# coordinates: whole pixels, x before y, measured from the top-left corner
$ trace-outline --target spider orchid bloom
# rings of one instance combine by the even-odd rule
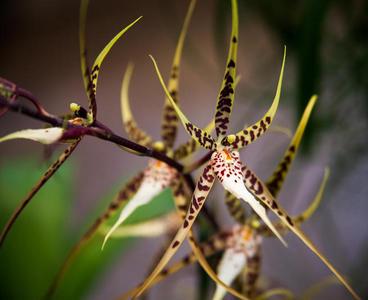
[[[257,218],[251,217],[246,220],[243,224],[235,224],[231,230],[223,230],[209,238],[206,242],[202,243],[198,247],[206,258],[220,252],[229,253],[231,254],[225,254],[221,264],[218,268],[218,277],[229,286],[232,282],[234,278],[245,270],[245,275],[242,277],[245,295],[251,299],[255,298],[255,285],[259,274],[261,255],[261,247],[264,237],[274,237],[273,233],[267,226],[260,223]],[[301,224],[312,216],[320,204],[328,176],[328,172],[326,172],[317,194],[307,209],[297,216],[293,217],[293,221],[297,224]],[[198,258],[193,252],[177,262],[161,271],[154,280],[152,285],[156,284],[190,264],[195,263]],[[136,228],[140,227],[140,224],[134,224],[131,231],[128,225],[123,226],[116,231],[113,236],[119,237],[121,229],[121,236],[127,236],[126,231],[132,232],[136,232]],[[282,234],[286,234],[288,230],[281,221],[273,224]],[[137,293],[140,287],[137,287],[121,296],[119,299],[127,299]],[[216,297],[223,296],[225,290],[222,285],[217,284],[215,294],[218,293]],[[278,294],[284,294],[283,289],[277,289],[273,291]],[[234,246],[238,251],[234,252]],[[145,234],[140,231],[138,234]],[[145,222],[141,224],[145,227]],[[237,265],[241,264],[242,268]]]
[[[317,96],[313,95],[309,101],[304,111],[301,119],[293,137],[292,137],[290,142],[281,160],[275,170],[270,177],[266,182],[266,185],[273,197],[277,198],[278,194],[282,187],[291,165],[295,158],[297,151],[299,147],[307,124],[317,99]],[[225,202],[229,212],[234,219],[236,221],[240,224],[245,224],[246,220],[245,212],[243,208],[239,199],[229,192],[226,193]]]
[[[218,267],[218,277],[225,283],[230,286],[236,277],[243,273],[243,293],[252,300],[257,292],[256,286],[261,267],[261,250],[264,237],[274,237],[274,235],[267,225],[260,223],[257,216],[253,215],[247,219],[242,228],[237,225],[234,230],[241,228],[237,236],[237,240],[225,251]],[[300,225],[311,217],[318,207],[321,201],[329,174],[328,168],[326,169],[325,174],[315,197],[307,209],[300,214],[292,218],[295,224]],[[216,291],[213,299],[223,299],[226,291],[223,287],[217,284]],[[284,235],[290,230],[280,221],[274,223],[274,227]]]
[[[171,97],[165,85],[155,60],[151,57],[161,84],[165,92],[189,135],[203,147],[213,152],[211,159],[204,169],[195,189],[187,215],[182,226],[177,233],[168,249],[154,270],[144,282],[135,297],[140,296],[175,253],[185,238],[190,232],[192,226],[204,203],[216,177],[220,180],[226,190],[248,203],[255,212],[280,240],[284,242],[280,234],[272,224],[267,216],[265,206],[269,208],[292,231],[317,255],[356,299],[360,298],[343,277],[294,223],[290,217],[275,199],[264,183],[246,166],[241,163],[237,150],[253,142],[267,131],[275,115],[279,102],[285,59],[285,52],[275,96],[271,107],[261,119],[253,125],[232,135],[226,135],[234,98],[234,80],[236,73],[236,63],[238,36],[238,23],[237,4],[236,0],[232,0],[232,30],[228,58],[223,81],[221,87],[215,113],[215,122],[217,138],[213,138],[209,133],[201,129],[189,121]],[[196,253],[194,241],[191,245]],[[208,270],[207,266],[200,261],[203,267]]]
[[[133,65],[129,64],[122,82],[121,97],[121,111],[124,128],[130,139],[144,146],[153,148],[164,153],[168,156],[178,160],[184,159],[197,150],[199,145],[192,139],[176,148],[174,148],[174,143],[176,138],[178,119],[169,100],[166,97],[163,112],[161,131],[161,135],[162,141],[154,141],[146,132],[139,127],[132,114],[129,101],[129,86],[133,71]],[[162,162],[155,160],[151,160],[144,173],[143,179],[137,192],[123,208],[118,219],[105,237],[102,247],[103,249],[110,235],[139,207],[149,203],[166,188],[171,187],[175,195],[182,192],[177,189],[182,189],[183,185],[181,176],[175,169]],[[183,47],[185,38],[196,1],[192,0],[190,4],[178,42],[174,56],[172,65],[170,78],[168,84],[170,95],[175,98],[174,102],[178,104],[179,70]],[[186,197],[174,197],[178,211],[184,219],[187,207],[187,202]],[[211,131],[214,125],[212,120],[207,126],[207,130]]]
[[[147,147],[153,148],[177,160],[184,158],[195,151],[198,147],[192,140],[180,146],[175,151],[173,148],[176,136],[178,120],[174,112],[168,99],[165,99],[161,130],[161,135],[162,141],[154,141],[148,134],[139,127],[132,114],[129,101],[129,86],[133,72],[133,65],[129,64],[123,79],[121,93],[121,111],[124,128],[130,139],[138,143]],[[118,219],[105,237],[102,248],[103,248],[110,235],[140,206],[150,203],[152,200],[166,188],[171,187],[176,194],[178,188],[182,188],[181,180],[178,172],[173,168],[162,162],[151,159],[144,173],[143,179],[137,192],[122,210]],[[168,83],[171,95],[175,98],[175,102],[178,104],[179,70],[184,42],[196,1],[192,0],[189,6],[178,41],[173,60],[170,77]],[[182,198],[180,203],[176,202],[177,208],[185,215],[186,204],[187,200],[183,203]]]
[[[48,297],[52,294],[67,270],[71,262],[81,249],[91,238],[105,221],[109,219],[113,214],[125,204],[115,224],[110,228],[105,237],[102,246],[103,249],[109,238],[128,217],[139,207],[149,203],[160,193],[167,188],[171,188],[173,194],[176,207],[180,215],[184,218],[188,204],[188,200],[189,196],[186,185],[177,171],[163,162],[151,159],[145,169],[132,179],[125,185],[103,213],[91,226],[69,253],[54,281],[49,290]],[[192,138],[187,142],[182,144],[175,148],[173,146],[175,141],[178,121],[176,114],[173,110],[169,99],[165,99],[161,133],[162,141],[155,141],[144,131],[140,128],[134,118],[130,108],[129,99],[129,86],[133,71],[133,66],[129,64],[122,81],[121,96],[121,111],[124,128],[131,140],[142,145],[164,153],[168,156],[176,160],[185,159],[199,148],[196,142]],[[176,103],[178,102],[179,70],[184,42],[196,1],[192,0],[188,9],[175,52],[169,81],[168,83],[171,95],[175,98]],[[211,131],[214,125],[213,121],[206,126],[207,130]]]
[[[12,133],[4,137],[0,138],[0,142],[20,138],[33,140],[45,144],[51,144],[59,142],[72,142],[48,169],[26,197],[15,210],[2,231],[0,235],[0,246],[3,242],[11,228],[17,218],[33,197],[66,160],[72,153],[80,142],[83,132],[78,130],[54,127],[43,129],[27,129]],[[140,17],[123,29],[107,44],[97,57],[92,67],[92,71],[90,73],[87,61],[85,31],[85,27],[89,0],[82,0],[80,12],[80,27],[79,32],[81,67],[85,90],[88,97],[89,107],[88,111],[84,110],[81,106],[71,103],[70,107],[75,116],[70,120],[66,120],[67,123],[87,126],[91,126],[96,122],[96,114],[97,110],[96,101],[96,91],[99,72],[102,64],[106,56],[114,45],[135,23],[139,21]],[[35,104],[38,110],[45,114],[46,112]],[[10,101],[13,101],[13,96],[11,96]]]

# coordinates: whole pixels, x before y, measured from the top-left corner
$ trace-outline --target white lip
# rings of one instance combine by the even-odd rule
[[[144,179],[136,194],[132,197],[122,210],[118,219],[106,235],[103,241],[102,250],[108,239],[111,235],[130,215],[139,207],[147,204],[153,200],[155,196],[156,196],[167,187],[162,184],[162,182],[153,180],[150,178]]]
[[[237,251],[232,248],[228,248],[224,253],[219,263],[218,268],[217,274],[219,278],[225,283],[230,286],[234,280],[240,273],[246,264],[246,258],[245,253],[241,251]],[[216,285],[216,290],[212,299],[213,300],[220,300],[224,298],[226,291],[221,285]]]

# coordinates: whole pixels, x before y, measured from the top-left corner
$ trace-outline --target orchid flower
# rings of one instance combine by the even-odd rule
[[[243,292],[247,297],[252,298],[255,296],[256,288],[256,283],[259,275],[261,258],[261,246],[263,237],[273,236],[273,232],[269,230],[268,226],[260,223],[255,215],[246,218],[239,199],[235,198],[229,191],[226,195],[226,202],[230,212],[236,221],[244,227],[237,225],[233,228],[232,242],[227,243],[222,260],[218,267],[217,277],[229,287],[233,281],[244,269]],[[284,155],[272,176],[267,182],[269,186],[275,186],[272,192],[276,195],[282,187],[285,177],[294,158],[301,141],[304,131],[316,100],[316,96],[313,96],[304,112],[298,127]],[[325,175],[319,190],[315,198],[307,209],[299,215],[293,218],[293,222],[300,224],[312,216],[317,208],[321,200],[328,176],[328,170],[326,170]],[[214,299],[222,299],[227,289],[217,283]],[[287,233],[288,229],[282,222],[278,222],[273,225],[283,234]],[[288,149],[295,149],[291,154]],[[173,273],[164,271],[161,273]],[[204,256],[209,256],[205,252]]]
[[[156,267],[143,283],[134,297],[141,295],[151,284],[154,279],[176,252],[190,231],[195,220],[204,204],[216,177],[220,180],[225,189],[249,204],[255,212],[277,237],[285,244],[284,240],[267,216],[265,207],[267,207],[317,255],[356,299],[360,298],[345,279],[321,253],[300,229],[272,195],[265,184],[259,179],[251,169],[241,163],[238,150],[253,142],[267,131],[275,115],[279,103],[285,59],[285,51],[275,97],[271,106],[264,116],[259,121],[235,134],[227,135],[227,131],[234,98],[234,80],[236,73],[238,34],[238,24],[237,1],[232,0],[232,30],[229,49],[224,78],[221,86],[216,108],[215,121],[217,138],[212,137],[209,133],[190,122],[172,98],[164,83],[156,62],[151,55],[153,62],[161,84],[167,96],[174,108],[188,134],[204,148],[213,151],[211,159],[205,167],[196,187],[185,219],[169,247]],[[199,252],[194,241],[190,242],[194,252],[200,256]],[[209,271],[208,264],[200,260],[202,267]],[[209,273],[212,279],[214,273]]]
[[[34,196],[49,179],[67,159],[78,145],[84,132],[76,132],[72,129],[68,130],[67,127],[68,123],[82,125],[86,127],[94,125],[96,121],[96,114],[97,110],[96,101],[96,91],[99,72],[104,59],[118,39],[136,23],[141,17],[137,19],[123,29],[105,46],[96,59],[92,67],[92,71],[90,73],[87,61],[85,31],[85,27],[89,0],[82,0],[80,12],[80,28],[79,32],[81,65],[83,80],[89,103],[89,107],[88,112],[79,105],[73,103],[69,106],[74,114],[74,118],[65,121],[66,128],[54,127],[43,129],[28,129],[15,132],[0,138],[0,142],[20,138],[33,140],[45,144],[51,144],[63,141],[72,142],[49,168],[32,189],[31,191],[15,210],[2,231],[0,237],[0,246],[4,240],[18,216]],[[2,84],[0,90],[4,91],[3,87],[8,87],[10,86]],[[10,97],[10,101],[13,101],[14,95],[8,93]],[[15,91],[13,88],[9,91]],[[5,91],[9,90],[9,87]]]
[[[109,238],[128,217],[139,207],[149,203],[166,188],[171,188],[173,194],[176,207],[180,215],[184,218],[188,204],[188,189],[180,175],[176,170],[165,163],[157,160],[151,159],[146,168],[124,186],[106,210],[91,226],[69,253],[47,294],[50,296],[54,291],[67,270],[72,260],[86,243],[87,243],[105,221],[109,219],[113,214],[125,204],[116,222],[109,230],[106,234],[102,247],[103,248]],[[121,109],[123,126],[128,135],[131,140],[144,146],[152,148],[163,153],[176,160],[184,159],[193,153],[199,148],[196,142],[191,139],[175,148],[173,147],[175,142],[177,127],[177,118],[170,101],[166,98],[165,100],[161,134],[162,141],[155,141],[144,131],[139,127],[132,114],[129,101],[129,84],[132,76],[133,68],[130,63],[123,78],[121,93]],[[182,51],[186,34],[188,29],[191,17],[195,6],[196,0],[191,0],[179,38],[173,60],[169,82],[170,93],[175,98],[175,102],[178,103],[179,71]],[[211,131],[215,123],[212,121],[206,126],[207,130]]]
[[[260,249],[264,237],[270,237],[274,236],[267,226],[262,226],[255,218],[248,218],[247,222],[243,225],[235,224],[231,230],[223,230],[215,234],[206,241],[198,246],[198,247],[206,258],[220,252],[225,252],[218,267],[218,277],[229,286],[237,275],[239,275],[244,267],[247,272],[244,278],[244,285],[246,289],[251,288],[245,295],[254,300],[255,293],[254,285],[259,274],[258,273],[260,265]],[[186,266],[197,261],[196,255],[192,252],[169,267],[162,269],[151,285],[153,285],[163,280],[169,276],[177,272]],[[315,211],[321,201],[328,175],[327,171],[317,194],[307,209],[292,219],[295,223],[300,224],[310,218]],[[132,225],[131,226],[127,225],[121,227],[123,237],[126,236],[127,230],[135,232],[137,227],[145,226],[145,223]],[[221,299],[224,295],[225,290],[222,286],[217,284],[214,299]],[[139,290],[139,286],[118,298],[120,299],[127,299],[135,294]],[[280,227],[280,231],[284,234],[287,233],[287,229],[283,228],[281,223],[274,223],[275,227]],[[147,230],[143,230],[145,236],[151,236],[150,231],[147,226]],[[279,291],[283,295],[284,289],[278,289],[275,292]],[[258,295],[256,299],[262,295]]]

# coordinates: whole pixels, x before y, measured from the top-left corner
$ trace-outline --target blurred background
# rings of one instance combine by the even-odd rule
[[[302,143],[302,148],[293,166],[280,196],[280,200],[292,215],[306,208],[318,189],[325,167],[330,166],[331,174],[321,207],[303,227],[311,238],[341,272],[348,277],[363,298],[368,297],[368,282],[366,274],[368,263],[367,187],[368,169],[368,75],[368,2],[363,0],[289,1],[239,0],[240,27],[238,69],[241,79],[231,120],[231,128],[234,132],[260,118],[273,100],[282,59],[283,46],[287,45],[287,57],[282,96],[275,124],[294,130],[310,96],[318,93],[319,98]],[[108,143],[87,136],[76,150],[71,159],[47,185],[17,222],[0,254],[0,299],[39,299],[71,246],[124,182],[144,167],[149,159],[133,156]],[[107,42],[122,28],[139,16],[144,16],[116,45],[106,59],[100,73],[98,91],[98,119],[123,136],[119,102],[121,80],[128,62],[134,62],[135,69],[130,88],[131,107],[139,125],[155,138],[159,140],[161,113],[164,97],[148,54],[155,56],[163,75],[168,74],[177,40],[189,2],[161,0],[139,2],[109,0],[104,2],[95,0],[89,6],[87,27],[89,56],[92,62]],[[70,102],[87,103],[80,71],[79,58],[78,27],[79,1],[3,0],[0,12],[0,75],[31,91],[51,113],[66,114]],[[180,87],[180,100],[183,110],[196,125],[204,126],[212,118],[225,64],[231,21],[230,0],[202,0],[197,3],[184,48]],[[144,277],[164,239],[115,240],[101,253],[100,248],[102,239],[99,235],[80,256],[58,294],[59,299],[112,299],[138,284]],[[18,140],[2,144],[0,148],[0,226],[4,224],[14,208],[45,170],[49,161],[44,159],[44,147],[35,143]],[[326,267],[294,236],[288,235],[289,248],[285,248],[275,239],[265,241],[262,274],[271,285],[288,287],[297,294],[330,274]],[[242,159],[264,180],[271,174],[289,143],[288,137],[278,133],[270,133],[241,152]],[[197,298],[196,267],[189,267],[151,290],[149,299],[193,299]],[[0,118],[0,136],[22,128],[38,128],[43,125],[18,114],[8,113]],[[216,186],[207,204],[223,227],[230,227],[232,222],[223,203],[223,189]],[[140,213],[142,218],[168,208],[169,193],[163,193],[152,207]],[[320,299],[350,299],[341,286],[333,286],[320,295]],[[187,140],[187,136],[181,127],[177,143]],[[179,255],[190,251],[186,244]]]

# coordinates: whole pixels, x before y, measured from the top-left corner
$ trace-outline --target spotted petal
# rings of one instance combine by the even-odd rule
[[[153,271],[145,280],[139,288],[134,295],[134,299],[135,298],[141,295],[153,282],[156,277],[162,270],[168,262],[176,252],[184,240],[188,233],[201,209],[212,186],[215,179],[213,172],[210,165],[207,165],[204,170],[203,173],[198,182],[193,195],[190,206],[182,226],[178,231],[170,245],[168,249],[163,256],[158,264]]]
[[[330,171],[327,167],[325,170],[324,176],[321,183],[318,191],[315,197],[307,209],[297,216],[292,218],[293,222],[296,224],[300,225],[311,217],[319,206],[323,196],[324,191],[329,175]],[[269,231],[269,229],[262,225],[259,225],[261,226],[257,229],[259,233],[263,235],[264,236],[269,236],[273,234]],[[281,221],[275,223],[275,227],[279,230],[286,233],[288,230],[287,226]]]
[[[127,200],[135,194],[139,187],[142,181],[143,177],[143,171],[129,181],[121,190],[116,197],[110,204],[103,214],[101,214],[89,228],[87,231],[78,242],[78,243],[73,246],[58,272],[54,278],[48,290],[46,297],[47,299],[51,299],[52,296],[58,287],[65,274],[69,268],[72,262],[81,250],[89,241],[94,235],[103,223],[111,217],[113,213],[117,211]]]
[[[0,246],[2,245],[7,235],[10,231],[17,218],[18,218],[26,206],[27,206],[34,196],[42,187],[52,176],[67,159],[72,153],[75,149],[79,143],[80,139],[73,143],[66,149],[63,152],[58,158],[47,170],[37,183],[32,189],[26,197],[18,206],[9,219],[5,226],[0,235]]]
[[[189,156],[198,150],[199,146],[200,146],[196,140],[191,138],[191,139],[184,143],[178,146],[174,151],[173,157],[175,160],[179,160],[187,158]],[[215,124],[213,119],[204,129],[205,132],[207,132],[211,133],[214,128]]]
[[[15,132],[7,135],[1,138],[0,139],[0,143],[6,141],[14,139],[26,139],[31,140],[42,143],[43,144],[52,144],[59,141],[62,137],[64,130],[63,128],[57,127],[50,127],[52,128],[40,129],[27,129]]]
[[[123,79],[121,91],[121,113],[124,127],[130,139],[131,139],[137,143],[147,147],[152,147],[153,145],[152,139],[146,132],[139,128],[132,114],[129,101],[129,86],[133,71],[133,64],[128,64],[128,66]]]
[[[335,268],[324,255],[320,253],[320,252],[313,243],[293,221],[289,215],[285,211],[274,198],[263,182],[247,167],[245,171],[245,184],[250,191],[265,205],[277,215],[278,217],[289,229],[291,231],[298,236],[309,249],[317,255],[320,259],[331,271],[347,289],[355,299],[360,299],[360,298],[347,281]]]
[[[176,48],[172,65],[171,71],[170,78],[168,82],[168,89],[172,97],[177,104],[178,102],[178,91],[179,85],[180,65],[182,53],[184,42],[189,25],[194,9],[197,0],[192,0],[188,9],[181,32],[179,38]],[[173,146],[176,137],[177,127],[178,120],[175,112],[173,109],[169,99],[165,98],[165,102],[163,112],[161,131],[162,140],[165,144],[165,146],[171,149]]]
[[[200,248],[205,256],[208,257],[218,252],[222,251],[226,247],[226,243],[229,233],[227,232],[222,232],[212,237],[206,242],[201,244]],[[182,259],[168,267],[163,269],[154,279],[152,285],[156,284],[167,278],[169,276],[179,271],[183,268],[197,261],[197,259],[194,253],[185,256]],[[139,288],[138,286],[119,297],[118,299],[129,299],[135,295],[138,292]]]
[[[189,121],[177,105],[167,89],[161,75],[156,62],[154,58],[150,54],[150,57],[153,63],[160,82],[165,92],[168,99],[175,110],[185,129],[191,137],[199,143],[202,147],[206,149],[213,150],[216,148],[216,141],[209,133],[204,130],[200,129],[200,128]]]
[[[122,35],[128,30],[137,22],[140,20],[141,16],[119,32],[104,48],[100,53],[96,59],[90,71],[87,59],[86,40],[86,23],[89,0],[81,0],[80,13],[79,35],[80,45],[80,49],[81,69],[85,88],[89,102],[89,109],[90,123],[96,119],[97,106],[96,105],[96,91],[99,72],[102,63],[104,59],[113,46]]]
[[[282,82],[285,62],[286,56],[286,46],[284,49],[284,53],[282,65],[276,92],[272,105],[266,113],[259,121],[245,129],[236,133],[235,138],[231,140],[227,137],[223,142],[223,144],[228,145],[235,149],[240,149],[249,144],[253,142],[262,135],[263,135],[270,126],[275,115],[277,110],[281,93]]]
[[[290,167],[295,157],[303,135],[306,126],[308,122],[309,118],[317,99],[317,96],[312,96],[308,103],[307,107],[305,109],[302,117],[300,121],[297,129],[281,161],[272,175],[269,180],[267,180],[266,184],[269,190],[274,197],[278,197],[277,196],[280,190]]]
[[[267,215],[266,210],[256,198],[249,190],[249,187],[245,187],[244,176],[242,172],[242,164],[239,158],[239,153],[236,151],[229,152],[229,151],[225,149],[222,151],[214,152],[211,159],[211,163],[215,173],[225,189],[231,193],[236,197],[243,200],[250,205],[255,212],[262,220],[273,232],[280,240],[286,247],[286,243],[282,237],[276,229],[270,220]]]
[[[220,141],[226,134],[228,128],[229,120],[233,105],[235,92],[234,81],[236,77],[237,52],[238,44],[238,9],[236,0],[232,0],[232,29],[229,49],[224,76],[220,90],[217,103],[215,117],[216,129],[216,133]]]

